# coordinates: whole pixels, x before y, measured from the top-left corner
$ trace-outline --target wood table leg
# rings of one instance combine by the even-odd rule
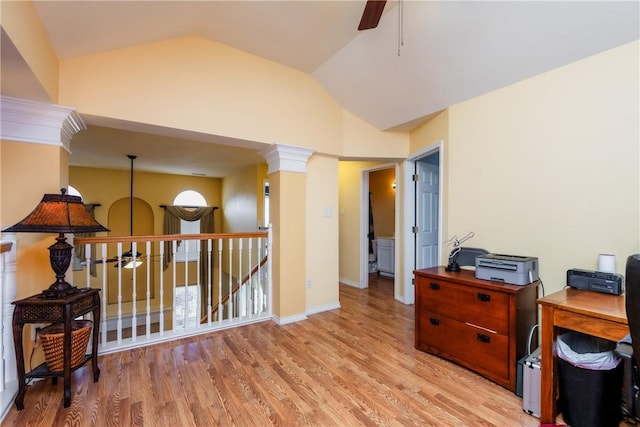
[[[99,339],[100,317],[101,316],[100,309],[100,301],[99,294],[96,293],[94,297],[93,323],[92,340],[92,357],[93,381],[96,382],[98,381],[100,374],[100,370],[98,366],[98,351]]]
[[[18,411],[22,410],[25,406],[23,401],[26,389],[25,380],[25,374],[24,359],[22,339],[23,339],[23,330],[24,324],[16,320],[21,318],[22,308],[17,306],[14,310],[13,319],[13,331],[14,347],[16,356],[18,381],[18,392],[15,398],[14,402]]]
[[[551,424],[555,422],[556,416],[556,380],[555,362],[553,354],[553,346],[556,336],[556,331],[553,323],[554,311],[553,307],[542,306],[541,333],[541,369],[540,406],[540,420],[541,424]]]
[[[63,373],[64,379],[63,383],[64,389],[64,407],[66,408],[70,406],[71,402],[71,364],[72,342],[72,320],[71,305],[67,304],[64,308],[65,312],[64,317],[64,334],[63,338],[64,342],[63,351]]]

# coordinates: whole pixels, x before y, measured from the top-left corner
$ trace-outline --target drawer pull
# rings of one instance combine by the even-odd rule
[[[469,326],[474,328],[483,330],[492,334],[497,334],[497,331],[484,327],[468,322],[465,322],[465,325]]]
[[[440,289],[440,285],[439,283],[431,282],[430,284],[430,288],[433,290],[438,290]]]
[[[477,298],[479,301],[486,302],[490,302],[491,298],[492,297],[488,294],[483,293],[479,293],[477,294]]]
[[[436,318],[430,317],[430,319],[429,319],[431,324],[437,326],[440,324],[440,320]]]
[[[483,334],[478,333],[477,335],[477,339],[481,342],[486,343],[490,343],[490,336]]]

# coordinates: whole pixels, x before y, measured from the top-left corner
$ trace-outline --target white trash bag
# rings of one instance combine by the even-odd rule
[[[557,356],[574,366],[581,368],[592,370],[610,370],[616,368],[621,360],[615,355],[614,350],[617,343],[577,332],[569,332],[558,336],[555,345],[555,351]]]

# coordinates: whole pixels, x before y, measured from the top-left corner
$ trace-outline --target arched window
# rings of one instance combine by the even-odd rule
[[[68,195],[77,196],[81,197],[82,199],[82,196],[78,190],[74,187],[70,185],[68,185],[67,192]]]
[[[185,190],[180,193],[175,197],[173,205],[183,206],[187,206],[202,207],[207,205],[206,200],[202,194],[194,190]]]

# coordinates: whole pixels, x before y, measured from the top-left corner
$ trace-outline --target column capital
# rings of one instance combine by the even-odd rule
[[[70,142],[73,135],[81,130],[86,129],[85,124],[80,116],[73,108],[57,105],[4,96],[0,96],[1,124],[0,137],[4,140],[8,140],[48,145],[61,146],[70,152]]]
[[[313,154],[314,150],[300,147],[278,144],[274,144],[260,151],[260,154],[267,160],[269,168],[268,172],[269,174],[281,171],[285,171],[306,173],[306,163],[309,157]]]

